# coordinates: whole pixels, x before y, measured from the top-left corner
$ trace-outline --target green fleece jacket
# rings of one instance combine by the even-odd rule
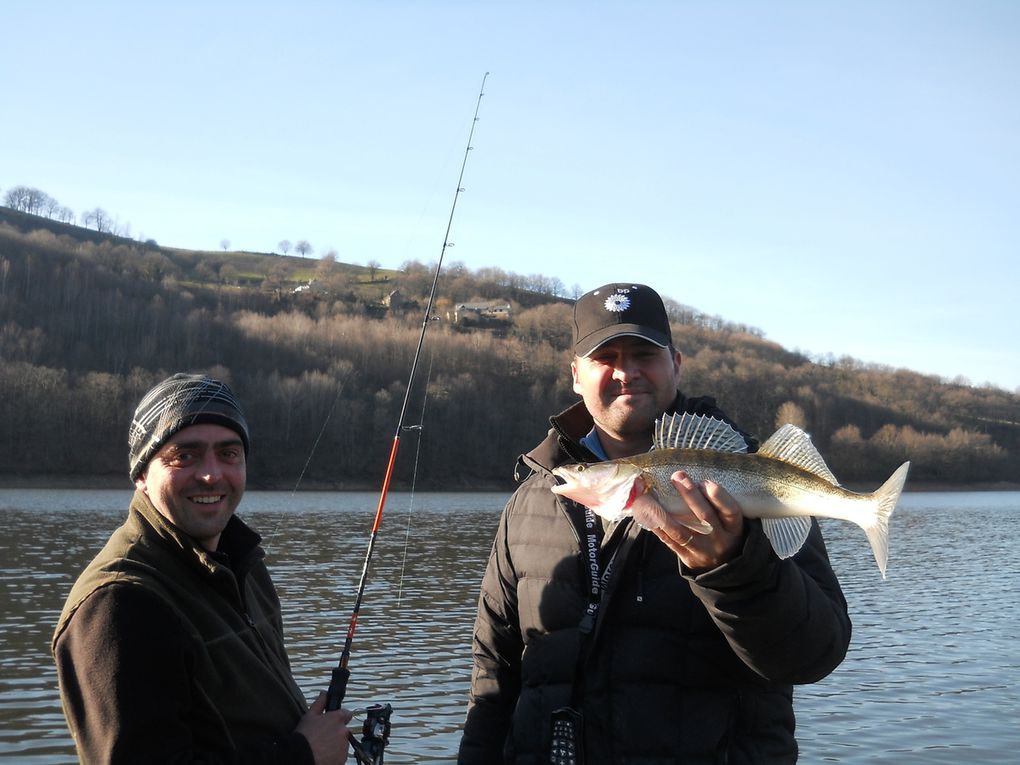
[[[143,493],[135,492],[127,519],[75,583],[62,611],[52,642],[64,710],[82,763],[312,763],[312,754],[305,737],[293,732],[307,706],[291,674],[283,640],[279,601],[266,567],[260,537],[235,516],[229,520],[216,553],[206,551],[159,514]]]

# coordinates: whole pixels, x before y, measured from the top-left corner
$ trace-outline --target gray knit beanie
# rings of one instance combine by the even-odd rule
[[[217,424],[232,429],[240,435],[246,456],[249,450],[249,436],[247,424],[238,400],[226,384],[207,376],[178,373],[156,385],[144,396],[134,413],[129,432],[130,477],[133,482],[144,472],[150,460],[173,435],[185,427],[197,424]]]

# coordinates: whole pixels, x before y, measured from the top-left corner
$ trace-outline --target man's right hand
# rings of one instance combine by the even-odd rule
[[[308,711],[301,719],[295,731],[304,736],[310,745],[316,765],[343,765],[347,762],[349,745],[347,724],[352,719],[353,713],[345,709],[325,711],[327,694],[323,691],[310,706]]]

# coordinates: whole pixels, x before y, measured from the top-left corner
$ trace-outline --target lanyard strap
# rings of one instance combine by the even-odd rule
[[[621,524],[615,527],[605,550],[610,556],[603,570],[602,563],[603,552],[602,545],[603,532],[594,513],[590,508],[584,508],[583,521],[581,514],[572,511],[578,507],[567,505],[568,515],[577,532],[585,558],[584,565],[588,573],[588,604],[578,626],[580,636],[571,693],[571,703],[576,710],[581,708],[584,680],[584,669],[603,595],[610,581],[617,555],[626,546],[623,540],[626,535],[620,532],[621,527],[628,524]]]
[[[601,564],[601,540],[600,527],[593,511],[586,507],[584,511],[583,527],[579,517],[574,513],[570,514],[572,520],[578,528],[579,537],[582,541],[586,556],[585,561],[589,584],[588,603],[584,614],[578,626],[582,634],[590,634],[594,628],[604,592],[611,577],[616,556],[621,546],[618,539],[613,542],[613,550],[603,572]]]

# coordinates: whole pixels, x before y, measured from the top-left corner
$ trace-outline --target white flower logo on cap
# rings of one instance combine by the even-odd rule
[[[631,302],[628,296],[622,293],[616,293],[606,298],[604,305],[606,310],[612,312],[622,312],[627,310],[630,306]]]

